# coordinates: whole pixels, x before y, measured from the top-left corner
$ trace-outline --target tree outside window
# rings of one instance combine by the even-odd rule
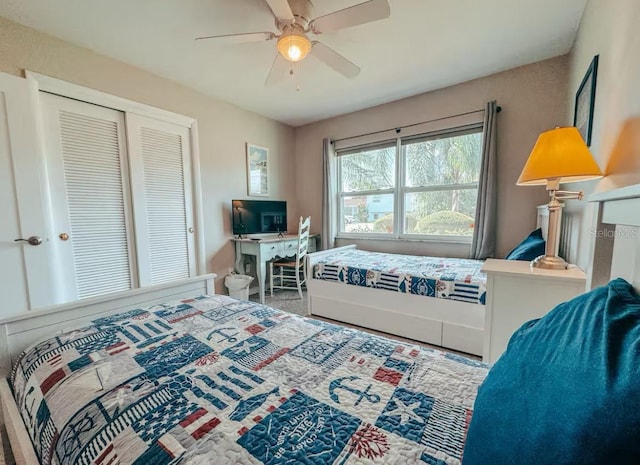
[[[445,236],[470,241],[473,231],[481,163],[482,143],[481,126],[458,131],[400,139],[364,149],[339,154],[340,196],[342,214],[340,232],[346,235],[383,235],[398,238]],[[394,221],[396,210],[401,211],[401,222]]]

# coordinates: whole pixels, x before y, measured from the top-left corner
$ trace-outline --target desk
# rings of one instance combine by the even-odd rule
[[[244,274],[243,263],[243,256],[252,256],[256,257],[256,271],[259,288],[260,303],[264,303],[265,295],[266,266],[267,262],[278,258],[295,257],[298,243],[298,235],[285,235],[282,237],[270,237],[257,240],[246,238],[239,239],[235,238],[231,239],[235,242],[235,268],[238,273]],[[316,243],[319,235],[311,235],[309,238],[308,253],[314,252],[318,249]]]

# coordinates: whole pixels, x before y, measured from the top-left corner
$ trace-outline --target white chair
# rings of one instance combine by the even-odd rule
[[[307,274],[305,257],[308,250],[310,223],[310,217],[304,218],[300,217],[298,232],[298,245],[296,253],[295,260],[270,262],[270,293],[273,298],[273,289],[290,289],[297,288],[300,298],[303,299],[302,286],[306,281]]]

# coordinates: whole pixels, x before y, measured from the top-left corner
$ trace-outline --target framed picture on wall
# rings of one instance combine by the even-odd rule
[[[579,87],[575,97],[574,120],[574,125],[580,132],[587,146],[591,146],[591,141],[594,109],[596,88],[598,61],[600,55],[595,55]]]
[[[265,197],[269,195],[269,184],[268,180],[269,174],[269,150],[270,149],[249,143],[246,143],[248,195],[253,196],[263,196]]]

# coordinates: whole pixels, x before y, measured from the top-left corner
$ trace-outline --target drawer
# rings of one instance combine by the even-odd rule
[[[277,257],[282,257],[284,248],[282,242],[269,242],[261,244],[262,250],[262,258],[266,261],[271,260]]]
[[[290,240],[282,242],[283,249],[282,250],[282,256],[290,257],[294,257],[296,255],[298,243],[298,242],[297,238],[296,240]]]

